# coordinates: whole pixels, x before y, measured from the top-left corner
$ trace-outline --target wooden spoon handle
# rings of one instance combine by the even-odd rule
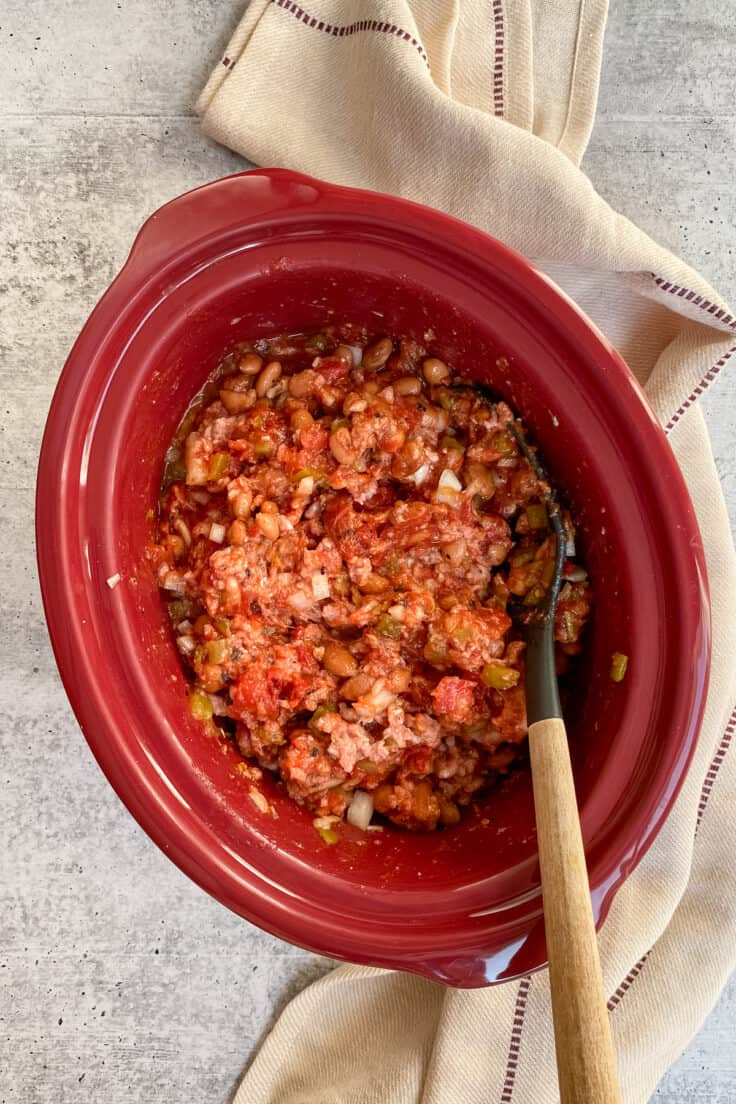
[[[561,1104],[620,1104],[621,1098],[602,977],[572,771],[564,722],[556,718],[537,721],[528,727],[539,850],[556,1051]]]

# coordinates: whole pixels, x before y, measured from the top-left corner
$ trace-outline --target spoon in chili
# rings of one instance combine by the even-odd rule
[[[541,464],[516,423],[509,425],[518,446],[542,485],[546,510],[556,541],[555,571],[551,585],[537,607],[525,613],[522,625],[526,645],[526,692],[529,747],[532,775],[557,1065],[561,1104],[620,1104],[621,1097],[600,964],[583,843],[566,731],[560,704],[554,655],[554,625],[565,557],[565,535],[558,502]]]

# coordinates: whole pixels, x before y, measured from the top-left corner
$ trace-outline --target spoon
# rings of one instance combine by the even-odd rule
[[[559,504],[543,469],[518,426],[513,423],[509,427],[522,453],[543,485],[548,517],[556,538],[555,573],[544,599],[522,626],[526,642],[526,691],[528,732],[536,821],[558,1076],[561,1104],[620,1104],[621,1096],[601,971],[584,850],[565,725],[561,711],[555,666],[554,623],[565,557],[565,537]]]

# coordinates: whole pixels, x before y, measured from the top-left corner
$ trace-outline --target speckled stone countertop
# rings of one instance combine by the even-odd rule
[[[6,844],[0,850],[0,1101],[9,1104],[227,1101],[262,1034],[288,998],[330,964],[278,941],[237,919],[196,888],[149,842],[115,797],[89,754],[60,685],[46,635],[35,571],[33,540],[33,495],[36,461],[46,412],[63,361],[89,311],[123,261],[138,226],[157,206],[186,189],[243,167],[241,159],[203,138],[190,107],[243,7],[243,0],[76,0],[4,0],[0,20],[0,354],[3,390],[0,424],[1,599],[10,651],[3,662],[0,780]],[[713,0],[612,0],[598,119],[584,166],[607,200],[703,272],[732,302],[736,301],[736,173],[736,7]],[[736,1097],[736,984],[730,985],[700,1033],[654,1094],[659,1104],[733,1104]],[[736,517],[736,376],[725,371],[703,400],[732,517]]]

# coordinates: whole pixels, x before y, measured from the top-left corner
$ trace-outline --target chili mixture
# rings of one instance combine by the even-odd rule
[[[555,541],[544,504],[545,490],[516,444],[512,409],[462,382],[450,366],[414,341],[374,335],[350,325],[255,342],[226,356],[188,411],[167,457],[157,535],[151,554],[190,682],[190,706],[194,716],[218,724],[236,743],[244,758],[277,775],[292,798],[311,811],[324,839],[334,843],[339,818],[366,829],[374,812],[405,828],[425,831],[460,821],[462,809],[518,761],[525,741],[524,645],[509,612],[509,602],[529,611],[542,600],[554,574]],[[567,555],[555,626],[559,669],[580,650],[580,636],[591,606],[586,572],[574,562],[574,530],[565,512]]]

